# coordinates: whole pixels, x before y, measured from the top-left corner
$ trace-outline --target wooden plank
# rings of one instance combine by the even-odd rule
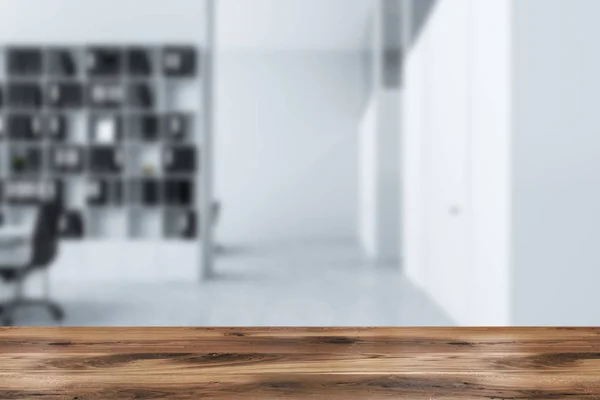
[[[399,399],[600,399],[600,328],[307,328],[301,329],[233,328],[0,328],[0,399],[67,399],[71,400],[240,398],[275,399],[285,398],[338,399],[366,398]]]

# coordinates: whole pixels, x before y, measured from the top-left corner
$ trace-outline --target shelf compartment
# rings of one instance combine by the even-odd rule
[[[131,176],[140,177],[146,177],[151,178],[156,176],[160,173],[161,165],[161,150],[162,148],[159,143],[154,142],[126,146],[127,156],[127,170]]]
[[[112,77],[120,75],[123,71],[123,53],[121,49],[113,47],[94,47],[88,49],[86,54],[87,64],[87,72],[90,77]]]
[[[191,46],[171,46],[163,48],[162,57],[163,71],[166,76],[171,77],[192,77],[196,75],[197,63],[196,49]]]
[[[10,83],[7,87],[7,107],[19,109],[39,109],[42,105],[42,93],[41,86],[36,83]]]
[[[74,112],[66,112],[62,110],[57,112],[57,115],[63,115],[66,119],[66,126],[67,130],[65,140],[73,144],[85,145],[86,146],[91,145],[90,140],[90,120],[91,116],[84,113]],[[53,115],[51,111],[48,115]]]
[[[175,142],[183,142],[189,140],[192,136],[192,122],[193,118],[190,114],[182,113],[168,113],[162,117],[162,130],[167,140]]]
[[[80,146],[72,145],[60,145],[51,148],[51,167],[55,172],[64,173],[78,173],[82,172],[85,163],[83,150]]]
[[[178,178],[170,178],[164,180],[163,187],[163,197],[164,201],[167,206],[184,207],[192,207],[195,202],[195,186],[192,179]]]
[[[182,208],[168,208],[164,214],[164,221],[163,225],[165,238],[170,239],[193,239],[198,237],[198,222],[197,213],[190,209]]]
[[[156,207],[161,205],[162,189],[161,191],[162,184],[161,180],[157,178],[142,178],[130,180],[130,192],[131,193],[130,200],[133,205],[147,207]]]
[[[50,76],[59,77],[73,77],[78,75],[79,69],[77,52],[64,48],[55,48],[47,50],[47,56],[46,71]]]
[[[87,92],[87,100],[90,107],[102,109],[116,109],[124,106],[127,100],[127,94],[124,85],[119,81],[95,81],[89,84]]]
[[[7,68],[8,72],[11,77],[22,77],[41,76],[43,71],[44,58],[42,48],[24,47],[22,48],[9,48],[7,52]]]
[[[22,141],[36,141],[41,140],[43,132],[43,120],[40,115],[26,114],[8,114],[8,135],[11,140]]]
[[[164,172],[168,174],[195,173],[197,169],[196,150],[195,146],[183,145],[177,146],[167,146],[163,151],[163,166]]]
[[[126,210],[108,207],[106,208],[97,207],[88,209],[86,221],[87,234],[90,239],[104,239],[109,238],[111,239],[120,238],[124,239],[128,237],[128,215]]]
[[[86,201],[88,205],[97,207],[110,206],[119,206],[123,204],[124,193],[123,182],[117,179],[110,179],[98,177],[90,177],[86,184]]]
[[[151,49],[146,49],[142,47],[132,47],[127,50],[126,55],[126,59],[127,71],[130,76],[139,77],[146,77],[151,76],[154,70],[153,65],[153,54]]]
[[[124,162],[124,152],[122,148],[111,146],[100,146],[96,145],[89,148],[89,168],[92,173],[100,174],[107,173],[107,174],[114,173],[118,173],[123,170]]]
[[[5,182],[5,198],[8,203],[14,205],[33,205],[38,204],[42,201],[52,201],[57,200],[62,201],[64,188],[60,180],[43,180],[32,178],[23,178],[19,179],[11,179]]]
[[[60,179],[64,187],[63,192],[64,197],[63,200],[63,205],[65,209],[84,209],[87,204],[87,183],[88,181],[86,177],[79,175],[61,175]]]
[[[46,87],[45,100],[46,104],[49,108],[68,109],[77,109],[83,107],[84,103],[84,91],[83,84],[79,82],[51,82]]]
[[[152,143],[159,139],[161,131],[160,117],[155,114],[141,114],[139,115],[132,115],[129,119],[129,128],[128,126],[129,137],[135,141],[146,142]]]
[[[59,114],[49,114],[44,117],[44,121],[43,126],[44,136],[52,141],[59,142],[65,141],[68,135],[67,135],[69,128],[69,124],[65,115]]]
[[[13,175],[25,176],[23,175],[39,175],[44,168],[44,158],[43,149],[41,146],[31,145],[11,145],[9,149],[10,157],[9,155],[10,171]]]
[[[202,107],[202,102],[200,96],[197,94],[201,92],[202,87],[199,81],[177,80],[165,80],[162,102],[163,109],[167,111],[178,112],[184,112],[194,114]]]
[[[114,146],[121,142],[123,138],[124,125],[122,116],[112,113],[101,113],[99,114],[95,114],[89,117],[89,124],[90,142],[97,145],[108,146]]]
[[[156,99],[155,92],[152,86],[145,82],[137,82],[129,84],[128,93],[128,103],[131,108],[135,109],[148,110],[154,108],[156,104]]]

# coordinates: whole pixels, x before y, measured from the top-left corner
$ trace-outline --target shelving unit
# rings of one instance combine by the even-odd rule
[[[61,233],[65,239],[118,240],[192,240],[198,237],[199,191],[203,178],[199,163],[202,145],[200,61],[195,46],[175,45],[153,46],[118,46],[93,44],[88,46],[8,47],[0,50],[0,207],[17,224],[32,215],[38,202],[42,199],[60,197],[67,211],[62,219]]]

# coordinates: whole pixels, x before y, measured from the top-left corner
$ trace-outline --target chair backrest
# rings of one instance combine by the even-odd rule
[[[58,251],[59,235],[59,222],[62,211],[62,208],[59,201],[53,201],[51,202],[44,202],[40,204],[34,230],[32,244],[32,253],[31,266],[34,268],[43,268],[49,266],[54,259]]]

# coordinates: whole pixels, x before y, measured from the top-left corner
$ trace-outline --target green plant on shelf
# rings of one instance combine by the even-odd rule
[[[154,166],[150,165],[145,165],[143,168],[143,172],[145,176],[154,176],[155,172],[155,170]]]
[[[13,171],[18,173],[23,172],[26,168],[26,161],[24,157],[22,156],[14,156],[12,160],[12,165]]]

